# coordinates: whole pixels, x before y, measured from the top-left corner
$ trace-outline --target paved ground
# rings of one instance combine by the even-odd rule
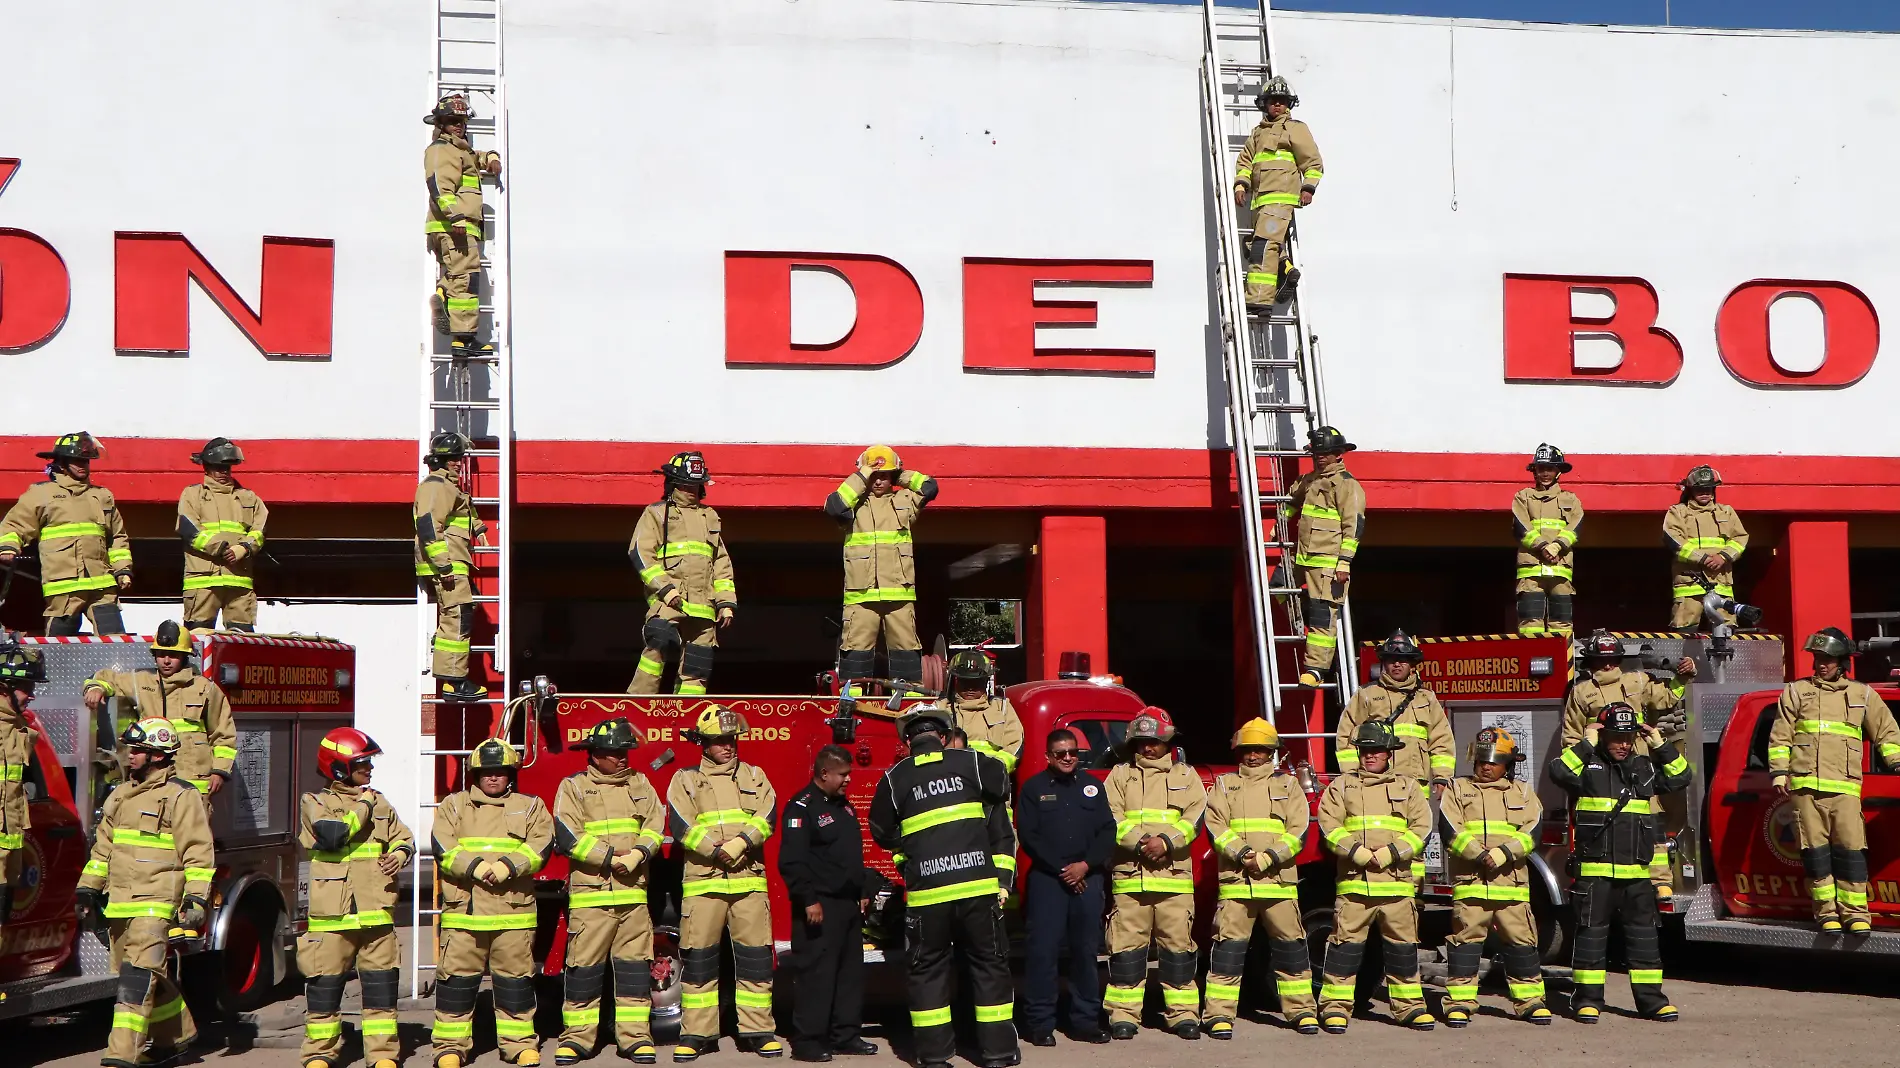
[[[1429,1056],[1457,1064],[1609,1067],[1647,1065],[1783,1066],[1789,1063],[1867,1065],[1895,1063],[1896,1020],[1900,1020],[1900,968],[1890,961],[1836,962],[1700,947],[1675,954],[1667,993],[1683,1011],[1683,1021],[1666,1026],[1613,1014],[1592,1029],[1564,1019],[1545,1029],[1506,1019],[1502,999],[1486,995],[1487,1014],[1469,1029],[1418,1035],[1390,1023],[1381,1007],[1362,1013],[1347,1036],[1300,1037],[1270,1021],[1242,1023],[1230,1044],[1203,1040],[1191,1045],[1160,1031],[1146,1031],[1135,1041],[1096,1047],[1064,1043],[1053,1049],[1025,1049],[1026,1064],[1066,1068],[1086,1064],[1108,1068],[1178,1065],[1214,1068],[1260,1063],[1261,1057],[1351,1057],[1354,1061]],[[74,1019],[29,1021],[4,1035],[10,1051],[24,1051],[25,1062],[3,1057],[3,1063],[46,1064],[67,1068],[95,1065],[105,1038],[106,1015],[92,1013]],[[258,1046],[255,1026],[229,1036],[230,1045],[199,1050],[199,1068],[296,1068],[296,1048]],[[866,1008],[870,1034],[888,1051],[874,1058],[840,1060],[841,1068],[890,1068],[898,1063],[880,1023],[902,1021],[901,1005],[881,1003]],[[426,1012],[404,1012],[405,1068],[424,1068],[428,1063]],[[272,1026],[295,1025],[302,1003],[293,998],[259,1014],[268,1042]],[[727,1042],[717,1056],[701,1059],[712,1068],[754,1063]],[[491,1040],[482,1042],[475,1068],[500,1068]],[[1619,974],[1610,983],[1611,1005],[1629,1006],[1627,987]],[[552,1042],[543,1046],[544,1063],[552,1067]],[[594,1062],[606,1067],[622,1063],[608,1058]],[[1555,980],[1553,994],[1567,987]]]

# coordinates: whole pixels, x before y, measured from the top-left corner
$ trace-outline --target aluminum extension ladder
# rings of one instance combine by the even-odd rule
[[[1275,68],[1270,0],[1256,0],[1247,8],[1217,7],[1214,0],[1204,0],[1203,125],[1218,235],[1218,302],[1243,534],[1261,715],[1271,723],[1287,698],[1300,699],[1294,656],[1304,642],[1300,588],[1293,584],[1293,544],[1287,540],[1289,488],[1298,475],[1308,431],[1327,423],[1318,341],[1307,310],[1313,282],[1302,277],[1293,296],[1262,315],[1248,316],[1244,299],[1245,261],[1241,213],[1231,193],[1237,158],[1259,116],[1254,99]],[[1355,687],[1355,647],[1348,609],[1341,607],[1336,681],[1326,685],[1343,702]],[[1306,720],[1310,731],[1323,731],[1324,700],[1316,696]],[[1297,221],[1288,236],[1285,256],[1297,267],[1301,264]]]
[[[475,703],[445,703],[432,681],[422,702],[423,725],[416,757],[418,820],[431,821],[441,798],[462,784],[464,763],[471,750],[499,724],[514,682],[510,653],[511,505],[514,477],[509,264],[509,200],[506,170],[500,180],[483,177],[485,239],[480,270],[480,310],[494,353],[460,358],[451,355],[448,336],[438,332],[428,301],[423,301],[418,479],[428,473],[422,461],[434,433],[453,429],[474,443],[462,468],[463,483],[487,529],[486,544],[474,544],[471,580],[477,612],[485,622],[477,627],[470,650],[473,663],[490,660],[489,698]],[[436,0],[427,107],[450,93],[463,93],[470,104],[469,138],[476,151],[497,150],[508,165],[508,112],[503,66],[503,0]],[[420,846],[415,856],[409,995],[423,997],[426,977],[435,971],[440,898],[432,849]],[[426,675],[432,658],[435,611],[425,592],[417,592],[420,660]],[[426,295],[437,283],[434,257],[426,257]],[[427,825],[416,828],[419,844],[429,842]]]

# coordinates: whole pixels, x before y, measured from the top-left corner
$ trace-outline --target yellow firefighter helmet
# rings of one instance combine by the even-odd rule
[[[725,705],[711,704],[696,719],[693,731],[700,743],[717,738],[739,738],[747,732],[747,724],[743,716]]]
[[[166,654],[191,657],[193,650],[191,638],[176,621],[164,620],[158,627],[149,648],[154,656]]]
[[[1527,758],[1507,730],[1497,727],[1483,727],[1474,737],[1468,749],[1468,756],[1473,766],[1484,763],[1495,763],[1509,765],[1521,762]]]
[[[1236,750],[1249,747],[1277,748],[1280,744],[1277,729],[1263,718],[1256,717],[1242,724],[1238,731],[1232,736],[1231,747]]]
[[[873,445],[864,450],[858,461],[860,467],[872,471],[887,471],[894,472],[902,468],[901,459],[891,447],[884,445]]]

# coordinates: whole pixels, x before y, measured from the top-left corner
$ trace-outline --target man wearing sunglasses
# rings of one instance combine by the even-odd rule
[[[1032,864],[1024,882],[1023,903],[1027,940],[1021,1033],[1035,1046],[1055,1046],[1058,953],[1066,933],[1069,950],[1068,967],[1070,1006],[1068,1035],[1077,1042],[1103,1043],[1109,1040],[1101,1025],[1103,1003],[1095,964],[1103,932],[1104,880],[1113,845],[1115,824],[1105,791],[1095,777],[1081,770],[1081,747],[1076,734],[1066,728],[1050,731],[1044,748],[1050,767],[1026,780],[1016,803],[1019,840]]]

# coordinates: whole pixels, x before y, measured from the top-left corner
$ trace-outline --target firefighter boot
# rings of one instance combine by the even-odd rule
[[[485,700],[489,696],[489,692],[485,687],[469,678],[451,678],[438,676],[436,680],[438,684],[442,698],[450,702],[469,703]]]
[[[472,358],[478,359],[493,356],[495,351],[493,341],[478,341],[474,334],[458,334],[451,339],[451,355],[455,360],[466,361]]]

